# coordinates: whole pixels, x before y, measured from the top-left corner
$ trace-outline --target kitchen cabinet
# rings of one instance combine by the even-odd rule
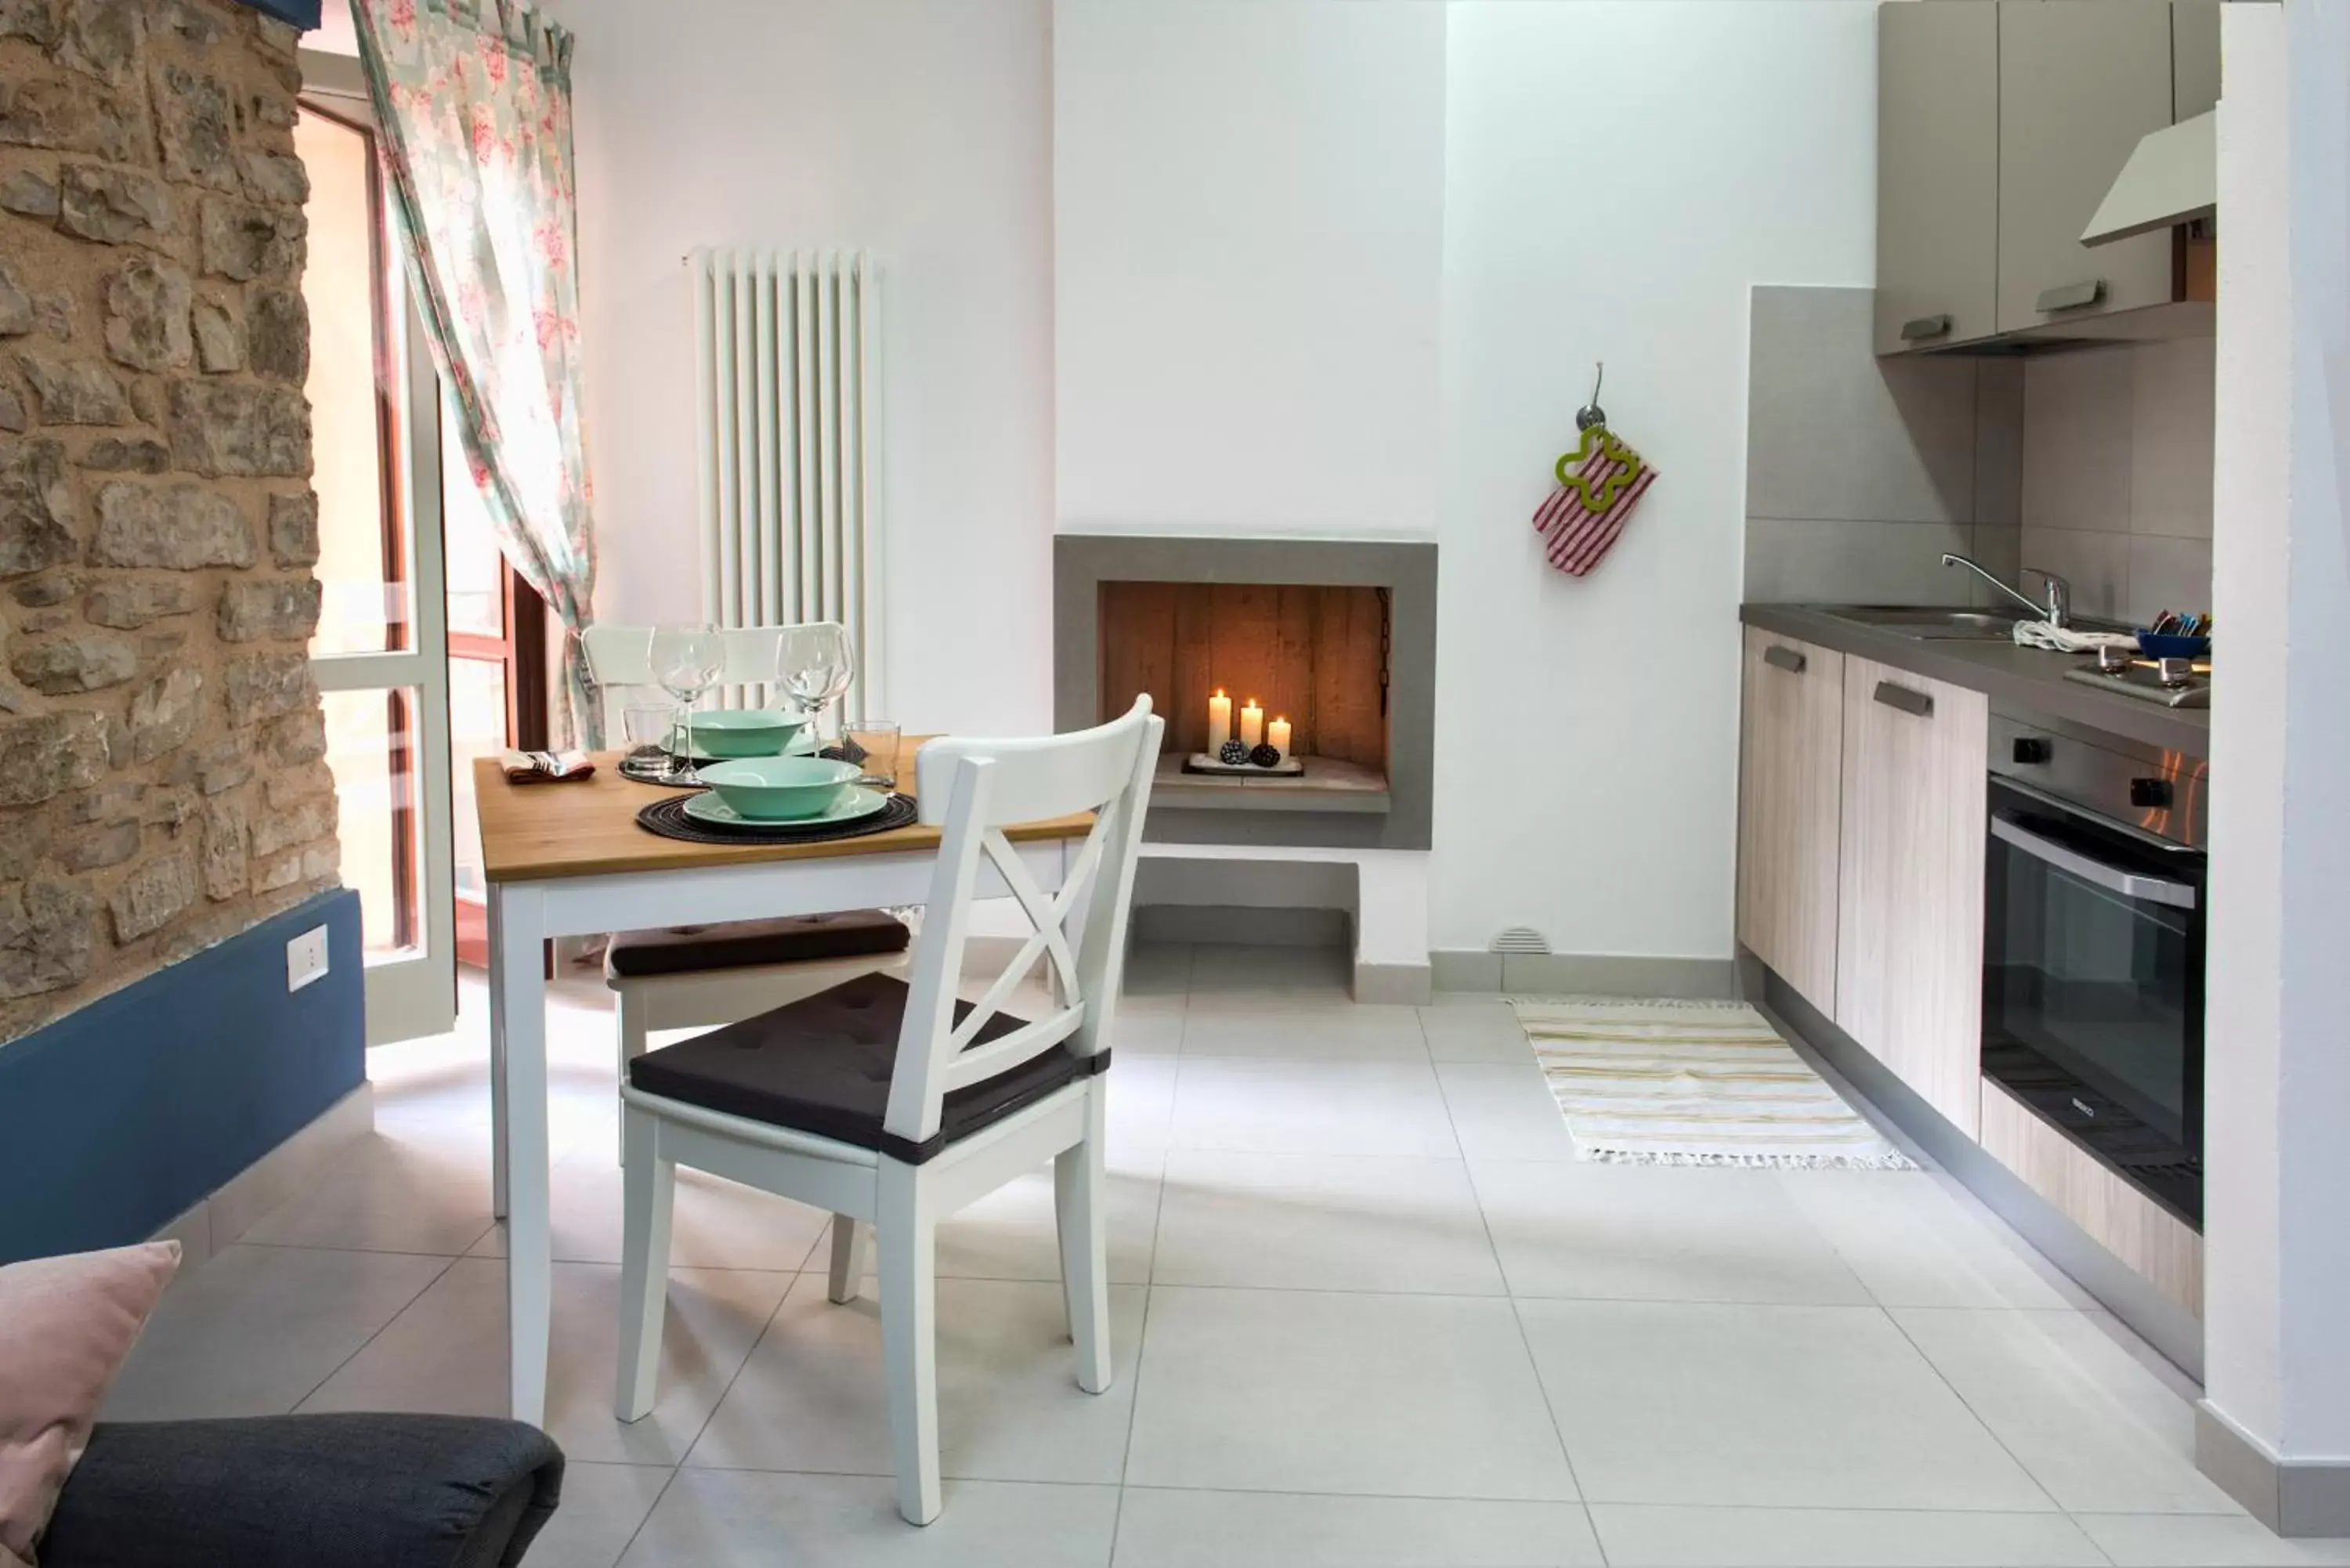
[[[2134,0],[2001,0],[1997,6],[1998,72],[1997,329],[2008,333],[2168,303],[2176,297],[2177,235],[2166,229],[2090,249],[2078,238],[2144,135],[2174,123],[2173,7]]]
[[[1996,274],[1999,245],[1999,6],[1978,0],[1913,0],[1878,7],[1877,351],[1881,354],[1944,347],[1991,337],[1998,328]]]
[[[1845,696],[1844,655],[1748,627],[1745,631],[1738,852],[1737,929],[1739,941],[1823,1012],[1832,1014],[1835,1004],[1841,759]]]
[[[1989,712],[1984,695],[1848,655],[1845,660],[1835,1020],[1843,1031],[1970,1138],[1978,1134]]]

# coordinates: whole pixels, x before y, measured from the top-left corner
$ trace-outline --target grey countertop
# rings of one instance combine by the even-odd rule
[[[2070,721],[2157,747],[2207,759],[2210,754],[2209,711],[2170,709],[2153,702],[2100,691],[2064,678],[2082,659],[2001,642],[1923,639],[1849,621],[1804,605],[1746,604],[1740,618],[1747,625],[1985,693],[2000,710],[2022,716],[2035,713]]]

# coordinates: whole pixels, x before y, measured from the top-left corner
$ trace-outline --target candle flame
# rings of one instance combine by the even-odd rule
[[[1224,689],[1219,688],[1215,691],[1214,696],[1219,699],[1226,699],[1226,693]]]

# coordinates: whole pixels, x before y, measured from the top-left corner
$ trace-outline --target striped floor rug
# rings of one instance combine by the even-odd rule
[[[1907,1170],[1916,1167],[1800,1058],[1757,1011],[1738,1002],[1529,998],[1513,1002],[1584,1159],[1613,1163]]]

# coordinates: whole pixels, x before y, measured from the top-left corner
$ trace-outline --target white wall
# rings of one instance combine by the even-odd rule
[[[2229,680],[2213,710],[2213,750],[2226,762],[2214,788],[2206,1132],[2214,1148],[2207,1199],[2209,1405],[2272,1458],[2350,1463],[2350,1337],[2343,1334],[2344,1302],[2350,1299],[2350,1231],[2343,1221],[2350,1167],[2340,1127],[2350,1090],[2341,938],[2350,924],[2350,826],[2337,805],[2341,780],[2350,774],[2350,718],[2338,684],[2340,628],[2350,623],[2350,493],[2340,469],[2350,457],[2350,105],[2342,88],[2350,54],[2350,4],[2322,0],[2305,5],[2227,7],[2220,172],[2228,242],[2221,249],[2214,583],[2218,616],[2229,629]]]
[[[1752,283],[1870,285],[1874,253],[1874,6],[1864,0],[1524,5],[1503,2],[1452,6],[1448,46],[1445,275],[1446,462],[1434,919],[1439,947],[1481,949],[1502,926],[1534,925],[1562,952],[1728,957],[1731,946],[1748,291]],[[1605,404],[1617,431],[1654,462],[1661,475],[1609,557],[1579,582],[1547,567],[1529,523],[1599,358],[1607,362]]]
[[[892,715],[910,727],[1019,731],[1049,724],[1052,478],[1050,15],[1046,0],[549,0],[548,10],[574,30],[588,416],[602,550],[598,614],[623,621],[689,617],[699,612],[690,295],[681,256],[697,244],[837,244],[871,247],[884,266],[885,482]]]
[[[1319,0],[1060,0],[1054,12],[1059,519],[1065,527],[1161,530],[1431,534],[1438,512],[1439,281],[1443,210],[1444,5],[1427,0],[1364,5]]]

